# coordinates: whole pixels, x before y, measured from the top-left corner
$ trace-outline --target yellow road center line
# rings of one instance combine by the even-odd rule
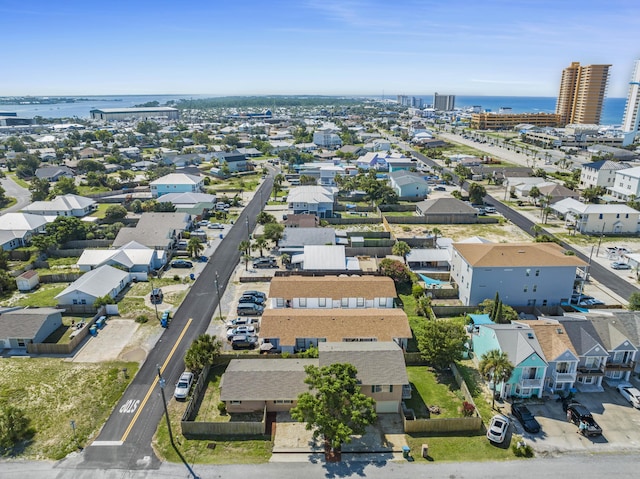
[[[158,378],[157,375],[149,388],[143,400],[137,410],[125,432],[120,440],[121,442],[125,442],[128,436],[150,396],[158,382]],[[166,360],[162,366],[160,372],[162,373],[168,364],[185,334],[188,328],[192,322],[192,318],[189,318],[179,337],[175,343]]]

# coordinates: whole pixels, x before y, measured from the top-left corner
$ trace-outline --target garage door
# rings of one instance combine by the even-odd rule
[[[397,413],[399,410],[399,406],[397,401],[378,401],[376,404],[376,413]]]

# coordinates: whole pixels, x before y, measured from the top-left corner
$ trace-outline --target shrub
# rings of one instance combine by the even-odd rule
[[[525,443],[524,439],[520,436],[514,436],[514,440],[511,447],[513,452],[516,457],[523,457],[530,458],[534,455],[532,447]]]
[[[424,294],[424,288],[423,288],[418,284],[413,284],[412,287],[412,293],[413,297],[417,299],[418,298]]]
[[[173,280],[176,281],[180,281],[180,276],[176,274],[173,276]]]
[[[147,315],[141,314],[136,317],[135,322],[142,324],[148,322],[148,319]]]
[[[282,352],[281,357],[284,358],[291,358],[292,356],[293,355],[289,352],[287,351],[283,351],[285,352]]]
[[[472,417],[475,411],[475,406],[471,403],[467,401],[464,401],[461,408],[461,412],[464,417]]]
[[[220,414],[223,415],[227,415],[226,404],[224,401],[220,401],[217,405],[217,408]]]

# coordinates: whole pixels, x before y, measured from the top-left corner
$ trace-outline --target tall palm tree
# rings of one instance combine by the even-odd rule
[[[392,252],[393,254],[398,256],[402,256],[405,264],[407,263],[406,257],[407,255],[411,250],[410,246],[405,242],[403,241],[399,241],[394,244],[392,248]]]
[[[249,254],[250,252],[250,248],[251,246],[249,241],[247,240],[242,240],[238,245],[238,251],[243,252],[241,253]]]
[[[507,354],[499,350],[493,349],[482,355],[479,365],[479,371],[485,379],[491,379],[493,383],[492,408],[493,410],[495,403],[495,396],[498,383],[501,383],[504,388],[504,383],[511,377],[514,367],[510,361]]]
[[[187,250],[188,254],[192,257],[200,256],[200,253],[203,251],[204,247],[201,242],[197,237],[191,237],[188,242],[187,246]]]
[[[442,231],[438,228],[433,228],[431,232],[434,236],[434,247],[437,247],[437,241],[438,237],[442,234]]]
[[[253,244],[253,246],[254,252],[257,248],[258,249],[260,253],[260,257],[264,256],[263,255],[263,249],[267,247],[268,242],[267,239],[262,236],[259,237],[257,237]]]

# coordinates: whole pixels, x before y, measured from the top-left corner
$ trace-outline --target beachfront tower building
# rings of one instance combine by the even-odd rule
[[[441,111],[450,111],[454,110],[455,106],[455,95],[441,95],[436,92],[434,94],[434,98],[433,109]]]
[[[563,70],[556,108],[556,114],[560,115],[562,124],[599,124],[606,91],[610,65],[593,65],[581,66],[579,62],[572,62],[570,66]]]
[[[630,83],[629,90],[623,120],[623,132],[637,132],[639,128],[640,112],[640,60],[637,59]]]

